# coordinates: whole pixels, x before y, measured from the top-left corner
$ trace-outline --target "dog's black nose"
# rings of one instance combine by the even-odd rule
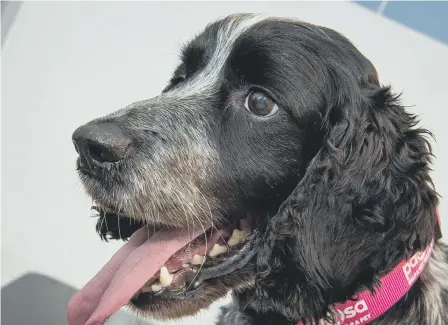
[[[72,138],[76,149],[80,156],[80,167],[83,169],[90,169],[90,171],[94,172],[96,167],[105,163],[115,163],[128,157],[132,144],[132,140],[120,129],[118,125],[111,123],[101,123],[99,124],[89,124],[79,127],[73,134]]]

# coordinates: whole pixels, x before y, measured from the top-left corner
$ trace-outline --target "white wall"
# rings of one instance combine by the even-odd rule
[[[433,177],[441,194],[448,193],[447,153],[448,139],[446,104],[447,100],[448,47],[350,3],[238,3],[234,2],[218,3],[205,2],[185,3],[141,2],[137,3],[99,2],[92,3],[82,2],[49,3],[28,2],[23,5],[11,30],[2,53],[2,247],[2,285],[28,271],[42,272],[79,288],[109,259],[120,243],[102,243],[94,231],[94,219],[89,218],[90,201],[83,192],[75,172],[75,154],[70,136],[76,127],[91,119],[127,105],[131,102],[156,95],[163,87],[176,63],[180,44],[199,31],[210,21],[233,12],[268,12],[273,15],[290,16],[334,28],[349,37],[376,66],[383,82],[393,84],[398,91],[403,91],[406,105],[415,105],[410,109],[422,116],[423,124],[431,129],[439,140],[434,146],[437,157]],[[448,237],[448,224],[446,202],[442,200],[441,211],[445,221],[444,230]]]

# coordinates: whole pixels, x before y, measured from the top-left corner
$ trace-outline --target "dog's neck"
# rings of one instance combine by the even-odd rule
[[[389,272],[380,278],[380,285],[376,289],[374,294],[371,290],[366,290],[356,295],[355,299],[335,306],[334,321],[321,320],[318,325],[398,325],[402,324],[413,325],[448,325],[448,319],[448,276],[448,246],[439,240],[442,236],[440,228],[440,215],[438,214],[439,221],[434,233],[434,238],[424,251],[418,252],[411,258],[403,260]],[[253,320],[241,324],[293,325],[290,320],[273,311],[264,310],[270,314],[268,318],[265,313],[259,320],[260,314],[248,311],[251,316],[246,313],[241,314],[237,306],[235,310],[230,307],[227,312],[229,316],[236,314],[244,318],[248,317]],[[222,322],[226,317],[224,312],[219,324],[227,324]],[[248,297],[243,298],[244,294],[241,298],[247,302]],[[299,321],[298,325],[303,325]]]
[[[448,246],[442,242],[438,242],[435,246],[430,258],[427,266],[421,276],[403,298],[401,299],[385,313],[368,325],[399,325],[403,324],[410,325],[444,325],[448,324],[448,311],[446,307],[448,304]]]
[[[404,296],[408,293],[413,286],[415,282],[419,279],[426,267],[429,259],[433,250],[434,242],[433,240],[424,251],[418,252],[408,260],[404,259],[397,266],[384,276],[380,278],[380,283],[374,293],[367,289],[357,294],[356,299],[347,301],[334,307],[333,317],[329,316],[333,320],[320,320],[319,325],[346,325],[357,324],[362,325],[370,323],[384,314]],[[297,325],[304,325],[300,321]]]
[[[448,325],[448,312],[447,308],[448,304],[448,246],[441,242],[436,242],[430,256],[427,264],[421,275],[403,297],[380,316],[368,323],[356,323],[355,321],[346,323],[335,323],[335,325],[341,324],[378,325]]]
[[[368,325],[448,325],[448,311],[446,307],[448,303],[448,246],[442,242],[438,241],[435,245],[427,264],[421,275],[403,297],[399,300],[383,314],[374,320],[370,319]],[[241,325],[296,325],[278,312],[265,310],[262,314],[251,309],[244,308],[246,299],[240,300],[241,296],[237,295],[237,299],[234,303],[223,309],[218,321],[218,325],[236,324]],[[364,325],[368,323],[363,323],[352,321],[344,324],[353,324]],[[335,325],[340,324],[336,322]]]
[[[367,289],[357,294],[355,298],[334,306],[331,321],[325,320],[320,320],[319,325],[362,325],[371,323],[385,314],[411,290],[416,282],[425,270],[434,248],[435,242],[439,240],[442,236],[440,227],[441,221],[440,214],[437,212],[438,222],[434,234],[434,238],[424,251],[420,251],[415,254],[409,259],[404,259],[389,272],[380,278],[380,283],[374,292]],[[301,321],[296,325],[303,325]]]

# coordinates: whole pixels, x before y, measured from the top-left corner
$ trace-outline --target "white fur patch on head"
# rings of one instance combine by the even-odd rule
[[[194,77],[179,88],[174,89],[166,94],[166,96],[179,98],[192,96],[193,95],[214,93],[216,87],[217,81],[233,48],[235,42],[243,33],[256,24],[266,19],[266,15],[256,14],[237,14],[229,17],[228,23],[222,25],[217,35],[216,48],[206,67],[202,70]]]

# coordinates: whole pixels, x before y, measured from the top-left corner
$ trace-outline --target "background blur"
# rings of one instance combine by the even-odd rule
[[[178,51],[182,42],[187,41],[213,20],[234,12],[264,12],[274,15],[292,17],[333,28],[347,36],[376,65],[382,83],[391,84],[397,92],[403,92],[403,99],[409,110],[421,115],[422,124],[433,132],[438,140],[434,144],[435,161],[433,176],[438,191],[444,196],[448,193],[448,167],[447,89],[448,63],[448,3],[378,2],[367,3],[339,2],[194,2],[89,2],[50,2],[2,3],[2,101],[1,132],[2,170],[1,285],[5,286],[25,274],[31,272],[43,274],[75,288],[83,286],[108,260],[121,244],[101,242],[94,230],[95,219],[89,218],[91,202],[84,193],[75,173],[76,154],[70,137],[75,128],[89,120],[125,106],[132,102],[157,95],[164,87],[177,63]],[[447,202],[442,199],[441,208],[445,241],[448,236]],[[194,323],[198,325],[210,323],[211,312]]]

